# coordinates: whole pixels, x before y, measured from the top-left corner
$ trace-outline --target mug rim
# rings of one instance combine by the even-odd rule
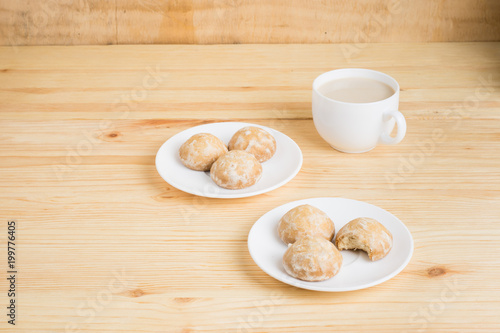
[[[321,97],[333,102],[342,104],[351,105],[369,105],[374,104],[381,103],[393,98],[399,94],[400,88],[399,83],[391,76],[385,73],[378,71],[369,69],[361,68],[341,68],[322,73],[314,79],[313,84],[313,92],[317,93]],[[391,86],[395,91],[392,95],[384,99],[373,102],[345,102],[336,100],[326,96],[318,91],[318,82],[322,77],[330,75],[333,73],[345,72],[343,71],[352,71],[362,73],[370,73],[378,75],[384,77],[393,83],[394,86]],[[352,76],[355,77],[365,77],[361,75],[359,76]],[[396,89],[394,89],[395,85]]]

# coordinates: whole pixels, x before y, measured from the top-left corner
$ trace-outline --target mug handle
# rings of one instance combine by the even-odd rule
[[[396,120],[397,132],[395,137],[391,137],[389,133],[384,132],[380,135],[380,139],[379,139],[382,144],[393,145],[398,144],[404,137],[406,133],[406,122],[405,118],[401,112],[397,110],[391,110],[385,112],[383,116],[385,121],[389,121],[392,117]]]

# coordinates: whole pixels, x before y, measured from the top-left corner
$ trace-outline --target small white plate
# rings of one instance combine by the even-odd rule
[[[283,133],[267,127],[254,124],[238,122],[222,122],[197,126],[181,132],[173,136],[162,145],[156,155],[156,167],[161,177],[171,185],[182,191],[200,196],[216,198],[240,198],[258,195],[276,189],[290,181],[300,170],[303,160],[301,150],[295,142]],[[184,166],[181,162],[178,151],[181,145],[194,134],[201,133],[209,133],[218,137],[227,145],[234,133],[245,126],[257,126],[267,131],[276,139],[276,152],[272,158],[262,164],[263,169],[262,178],[254,185],[245,189],[235,190],[224,189],[216,185],[210,177],[209,172],[194,171]]]
[[[379,284],[390,279],[403,270],[410,260],[413,252],[413,239],[407,227],[396,217],[382,208],[363,202],[342,198],[311,198],[287,203],[272,210],[265,214],[253,225],[248,237],[248,245],[250,254],[257,265],[267,274],[280,281],[299,288],[321,291],[336,292],[363,289]],[[288,247],[279,238],[277,228],[280,219],[286,212],[295,207],[304,204],[309,204],[318,208],[327,213],[334,223],[336,232],[349,221],[358,217],[371,217],[383,224],[393,234],[393,247],[385,258],[372,262],[364,251],[342,250],[343,262],[340,272],[329,280],[318,282],[307,282],[296,279],[288,275],[283,268],[282,257]]]

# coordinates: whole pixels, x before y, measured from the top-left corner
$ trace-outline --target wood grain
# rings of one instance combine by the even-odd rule
[[[342,49],[351,45],[104,46],[0,48],[0,258],[6,258],[6,221],[14,218],[18,223],[18,322],[14,330],[2,318],[0,331],[13,332],[423,332],[492,332],[500,330],[498,319],[499,305],[500,195],[500,43],[416,43],[410,44],[369,44],[348,57]],[[373,203],[395,214],[408,226],[415,240],[415,253],[409,265],[398,276],[374,288],[344,293],[321,293],[292,288],[266,275],[252,261],[245,242],[252,224],[266,211],[289,201],[322,196],[346,197]],[[276,128],[293,138],[304,152],[303,170],[286,186],[256,197],[229,200],[200,198],[182,192],[165,183],[155,171],[154,157],[159,146],[175,133],[202,123],[231,120],[248,121]],[[397,79],[402,87],[400,107],[408,122],[408,134],[399,146],[381,146],[366,154],[342,154],[331,149],[316,133],[311,118],[311,82],[317,74],[338,67],[368,67],[386,72]],[[6,304],[7,281],[0,278],[0,304]]]
[[[17,1],[1,0],[0,5],[0,45],[70,45],[93,44],[187,44],[266,43],[367,43],[390,42],[437,42],[500,41],[500,3],[495,0],[436,1],[432,0],[415,1],[405,0],[372,0],[350,1],[341,0],[309,1],[218,0],[210,2],[198,0],[125,0],[109,1],[87,0],[50,0],[41,2],[34,0]]]

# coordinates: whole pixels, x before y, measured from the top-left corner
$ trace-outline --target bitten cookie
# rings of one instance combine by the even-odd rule
[[[320,237],[315,237],[305,236],[289,246],[283,257],[283,264],[286,272],[293,277],[305,281],[322,281],[330,278],[337,274],[341,267],[343,258],[340,253],[330,241]]]
[[[189,138],[186,142],[182,144],[179,150],[179,156],[183,164],[190,169],[200,171],[208,171],[217,159],[228,151],[228,149],[222,141],[214,135],[206,133],[199,133],[201,134],[196,134]]]
[[[339,250],[347,250],[351,249],[355,250],[359,249],[366,252],[371,260],[374,261],[384,258],[391,250],[393,243],[392,234],[380,223],[372,218],[362,217],[351,221],[341,228],[336,237],[336,245]]]
[[[287,212],[280,220],[278,226],[278,233],[281,240],[286,244],[293,243],[300,238],[307,235],[321,237],[329,241],[333,238],[335,231],[335,227],[333,221],[321,210],[311,205],[305,204],[296,207]]]
[[[219,158],[212,166],[210,173],[212,180],[219,186],[228,189],[242,189],[253,185],[262,177],[262,166],[253,155],[241,150],[234,150],[227,153]]]
[[[253,126],[249,126],[240,129],[234,134],[229,143],[228,147],[230,151],[235,150],[243,150],[255,156],[257,160],[261,163],[270,159],[274,154],[276,150],[276,142],[273,136],[266,131],[258,127]]]

